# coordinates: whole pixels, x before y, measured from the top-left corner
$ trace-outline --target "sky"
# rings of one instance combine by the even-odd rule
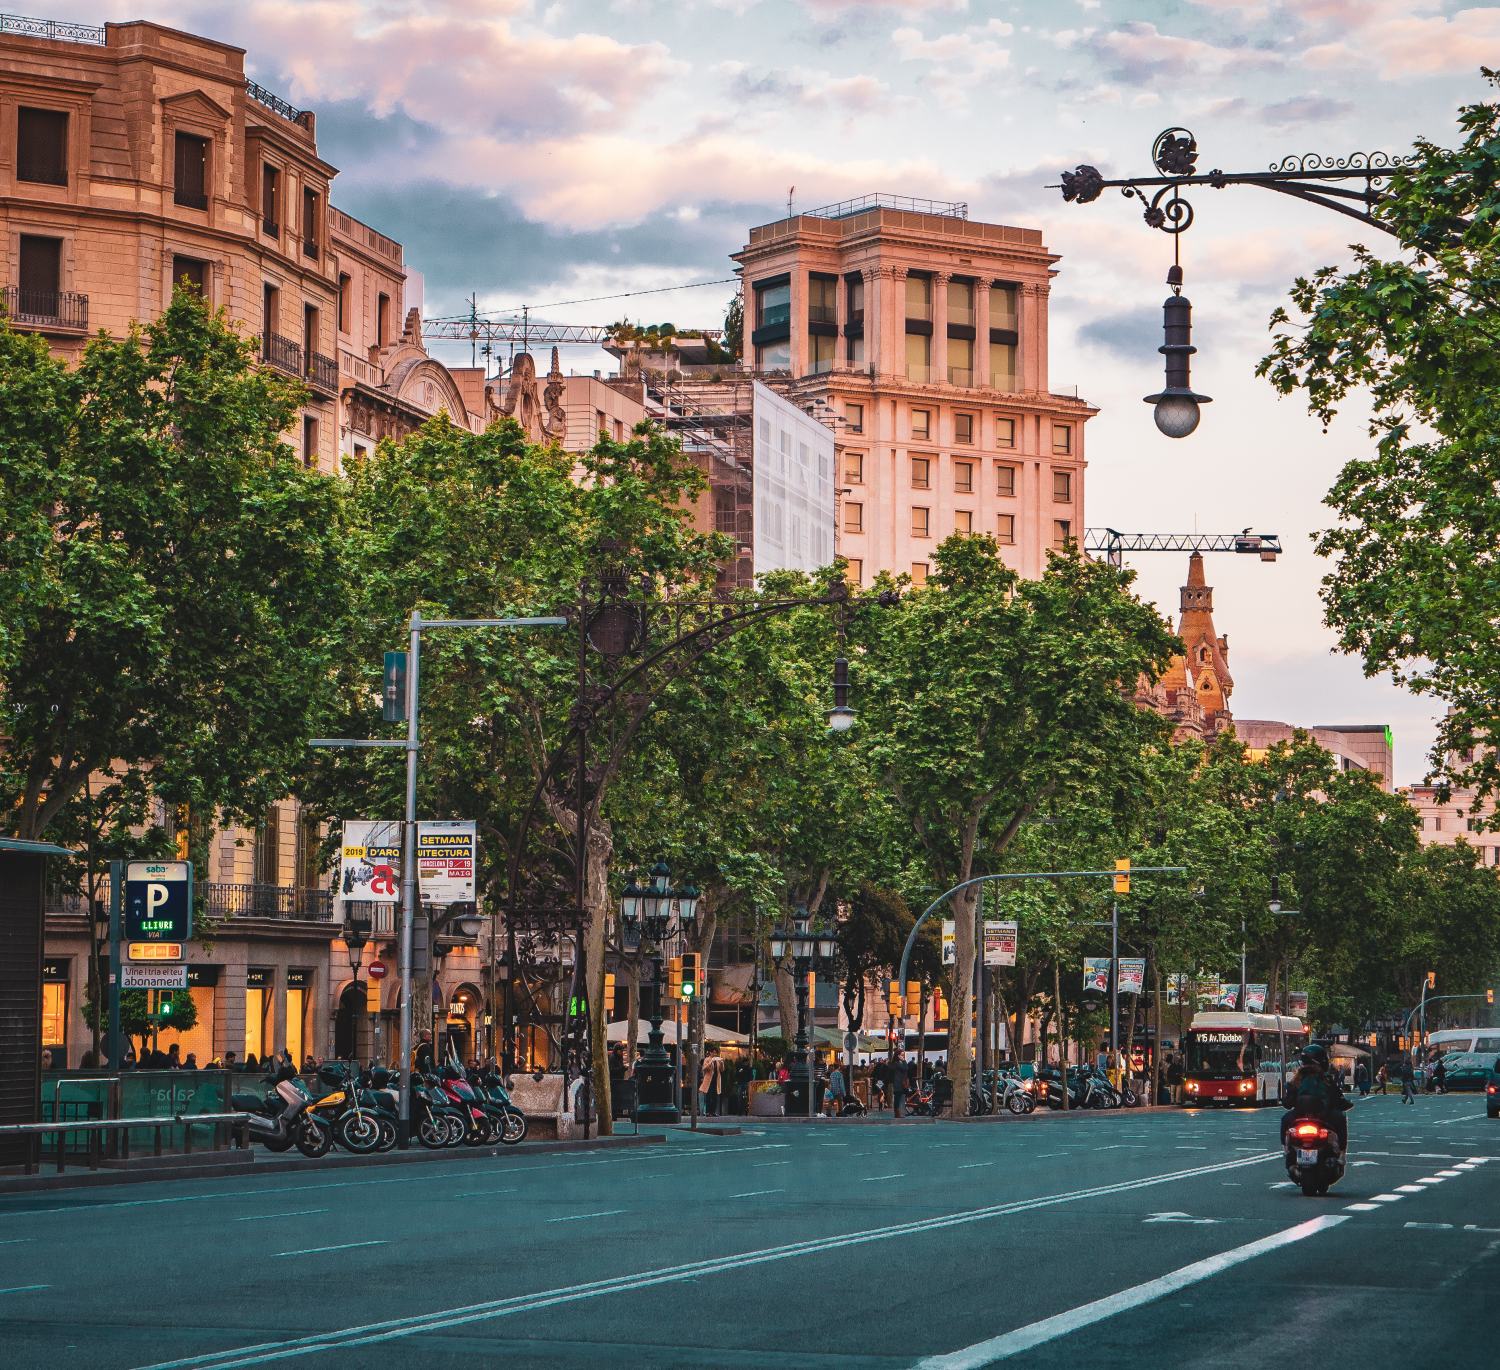
[[[1260,170],[1286,154],[1408,150],[1416,137],[1453,145],[1457,105],[1486,97],[1479,66],[1500,64],[1500,7],[1445,0],[393,0],[93,0],[92,8],[28,0],[32,14],[83,21],[145,17],[244,46],[252,77],[318,116],[319,151],[339,168],[333,201],[401,242],[425,284],[424,315],[532,304],[557,321],[719,323],[731,284],[631,298],[594,298],[725,279],[750,226],[871,191],[967,202],[971,218],[1038,227],[1060,260],[1050,300],[1052,389],[1082,395],[1102,411],[1089,425],[1086,523],[1133,531],[1235,531],[1248,526],[1280,534],[1288,551],[1276,565],[1228,555],[1208,559],[1218,630],[1229,635],[1235,714],[1304,724],[1384,722],[1394,727],[1398,784],[1421,780],[1438,706],[1364,674],[1323,624],[1311,535],[1329,520],[1321,499],[1343,463],[1369,448],[1361,414],[1350,411],[1328,431],[1253,373],[1268,344],[1267,319],[1296,275],[1346,260],[1350,242],[1391,250],[1376,230],[1256,188],[1193,193],[1196,220],[1179,245],[1195,322],[1194,387],[1214,397],[1191,439],[1161,438],[1141,397],[1160,386],[1160,310],[1173,243],[1113,191],[1086,208],[1062,203],[1059,172],[1086,161],[1110,176],[1148,173],[1155,134],[1182,125],[1197,134],[1201,169]],[[1133,558],[1143,594],[1174,615],[1186,558],[1158,553]],[[604,363],[582,352],[563,362],[581,370]]]

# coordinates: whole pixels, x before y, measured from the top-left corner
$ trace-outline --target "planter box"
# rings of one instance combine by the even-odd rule
[[[752,1094],[749,1103],[750,1117],[779,1117],[783,1115],[784,1095],[777,1093],[759,1092]]]

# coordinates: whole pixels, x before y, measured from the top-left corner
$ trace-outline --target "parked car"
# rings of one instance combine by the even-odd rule
[[[1443,1057],[1444,1073],[1444,1087],[1448,1092],[1484,1091],[1493,1074],[1494,1058],[1474,1052],[1449,1052]]]
[[[1488,1118],[1493,1119],[1500,1117],[1500,1058],[1496,1058],[1492,1064],[1486,1085],[1486,1110]]]

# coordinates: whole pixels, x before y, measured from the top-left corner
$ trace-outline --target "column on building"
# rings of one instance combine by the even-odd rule
[[[975,308],[975,340],[973,346],[973,386],[978,389],[988,388],[990,384],[990,304],[989,291],[991,282],[989,277],[975,277],[973,285]]]
[[[929,364],[929,380],[941,384],[947,384],[949,379],[947,366],[948,346],[947,332],[948,316],[947,290],[953,273],[939,272],[933,274],[931,284],[931,325],[932,331]],[[940,408],[933,418],[936,439],[942,443],[949,440],[944,426],[951,420]]]
[[[865,295],[864,327],[865,365],[871,374],[878,375],[884,370],[883,314],[887,292],[882,271],[877,267],[866,267],[861,270]],[[867,418],[867,432],[874,438],[878,417],[871,413]]]
[[[805,267],[797,265],[790,270],[789,289],[789,364],[791,375],[802,376],[808,373],[809,364],[808,353],[808,273]]]
[[[1046,394],[1048,390],[1047,359],[1048,334],[1046,313],[1049,286],[1046,282],[1024,282],[1018,304],[1022,315],[1019,332],[1022,353],[1021,364],[1023,380],[1019,387],[1027,391]]]
[[[903,267],[888,267],[884,270],[883,291],[884,296],[881,323],[883,346],[885,356],[883,370],[889,375],[905,380],[905,286],[908,270]]]

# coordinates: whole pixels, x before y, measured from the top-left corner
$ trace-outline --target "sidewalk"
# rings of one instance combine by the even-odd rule
[[[322,1158],[308,1158],[295,1151],[276,1155],[261,1148],[145,1157],[104,1165],[95,1172],[82,1167],[58,1174],[54,1169],[28,1176],[14,1171],[0,1172],[0,1195],[171,1180],[206,1179],[234,1176],[401,1165],[439,1164],[485,1157],[531,1156],[556,1152],[630,1148],[663,1144],[663,1136],[644,1133],[573,1141],[527,1141],[514,1146],[456,1147],[433,1152],[413,1145],[413,1149],[360,1156],[334,1150]]]

